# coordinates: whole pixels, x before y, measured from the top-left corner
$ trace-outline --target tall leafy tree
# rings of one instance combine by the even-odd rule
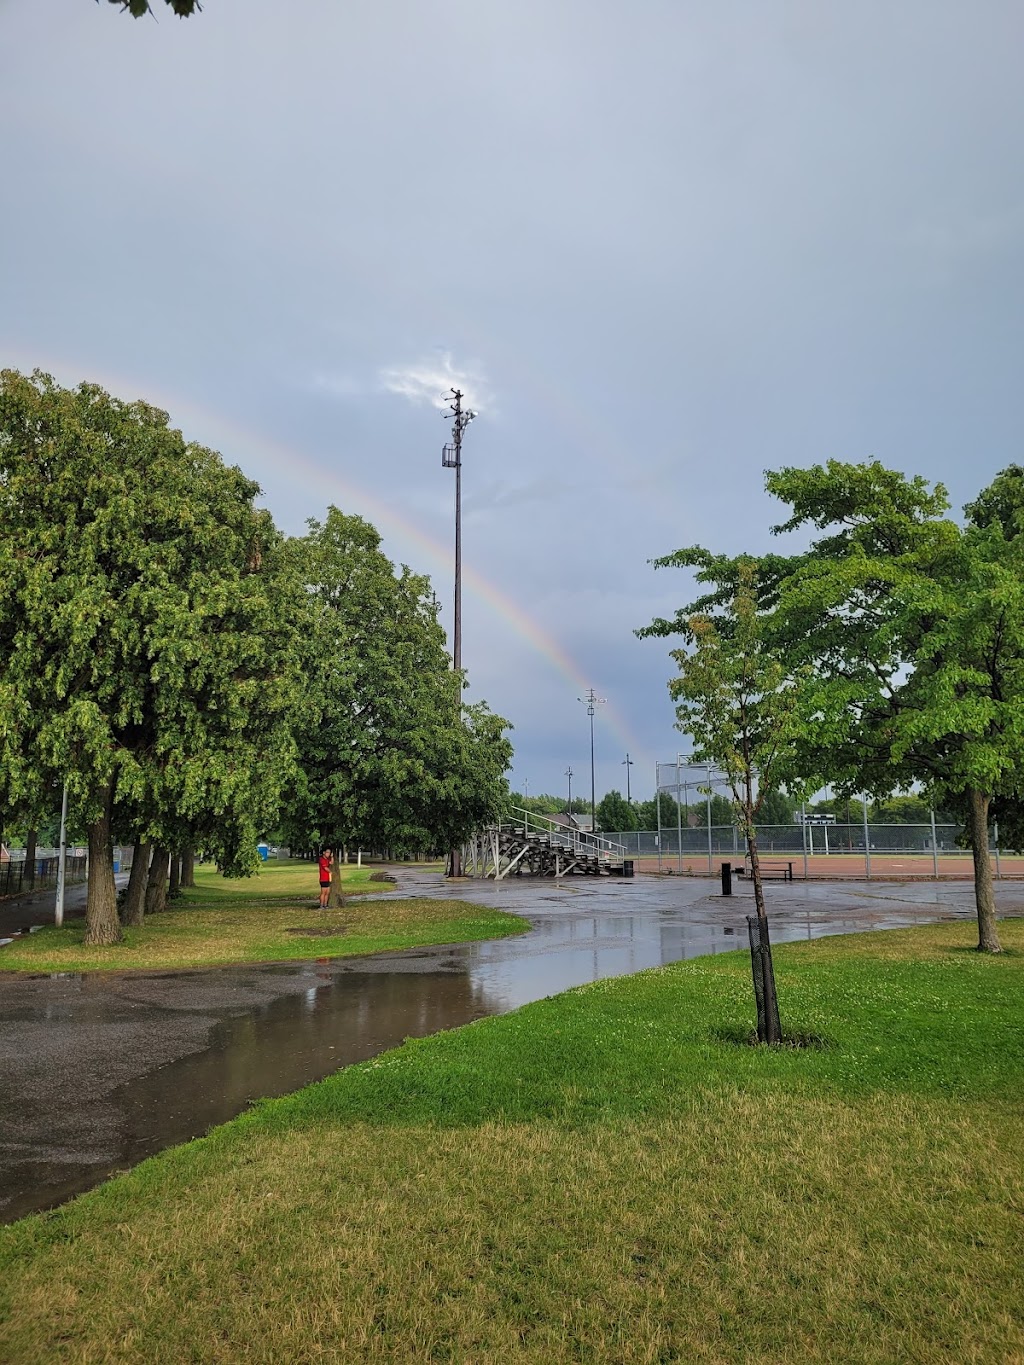
[[[803,572],[790,578],[780,596],[793,654],[813,662],[819,676],[817,750],[829,745],[840,770],[838,786],[862,786],[880,796],[921,781],[934,799],[963,807],[973,859],[980,951],[1000,951],[988,844],[992,802],[1019,800],[1024,772],[1024,539],[1018,535],[1019,515],[1012,506],[1019,477],[1007,471],[967,509],[971,519],[965,527],[942,515],[948,506],[944,489],[873,464],[851,465],[834,462],[807,470],[784,469],[767,477],[768,488],[793,509],[780,531],[810,525],[830,533],[816,542]]]
[[[636,821],[636,813],[633,807],[619,791],[611,790],[597,804],[597,826],[600,831],[610,832],[631,831],[637,828]]]
[[[306,685],[303,717],[298,732],[299,772],[287,802],[285,833],[298,846],[359,844],[366,847],[417,850],[456,846],[481,824],[497,817],[508,795],[504,775],[512,756],[504,721],[481,704],[460,708],[462,678],[453,672],[428,581],[403,566],[398,572],[380,549],[380,534],[365,521],[331,506],[324,522],[310,521],[308,535],[291,543],[291,551],[307,592],[303,646]]]
[[[780,825],[789,825],[793,823],[797,802],[786,793],[769,789],[762,792],[758,821],[761,826]]]
[[[207,449],[184,441],[163,412],[142,402],[126,403],[87,383],[68,391],[45,374],[0,373],[0,803],[13,811],[36,812],[52,799],[53,785],[67,780],[73,817],[87,824],[90,855],[86,942],[106,944],[120,937],[111,858],[115,823],[131,824],[137,837],[171,844],[185,827],[199,828],[227,870],[251,868],[260,825],[271,815],[292,760],[291,720],[297,692],[293,588],[271,518],[253,505],[259,487]]]
[[[759,1039],[772,1044],[782,1039],[771,959],[756,824],[764,794],[795,774],[798,745],[808,722],[808,677],[805,670],[791,671],[781,653],[773,646],[755,598],[756,564],[741,559],[735,566],[737,592],[723,614],[725,630],[708,615],[692,615],[683,626],[686,647],[671,652],[680,672],[668,685],[677,705],[678,727],[693,737],[696,761],[713,763],[723,772],[733,798],[732,807],[747,844],[760,936],[753,958]],[[660,563],[687,561],[694,552],[684,551]]]

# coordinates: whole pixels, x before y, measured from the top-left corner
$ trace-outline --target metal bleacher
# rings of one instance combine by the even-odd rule
[[[510,875],[560,878],[569,875],[626,875],[627,856],[624,846],[601,836],[582,831],[517,807],[510,807],[506,821],[482,829],[463,848],[463,873],[468,876],[502,880]]]

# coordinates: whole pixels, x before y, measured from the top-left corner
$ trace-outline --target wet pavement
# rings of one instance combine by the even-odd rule
[[[446,883],[438,873],[400,867],[394,896],[432,895],[495,906],[528,917],[532,930],[513,939],[412,950],[351,960],[246,966],[175,972],[0,977],[0,1221],[53,1205],[167,1146],[189,1139],[242,1111],[255,1098],[284,1094],[403,1042],[511,1009],[575,985],[679,960],[744,947],[753,894],[743,883],[729,900],[707,879],[641,877],[620,883],[604,879]],[[774,942],[973,916],[972,887],[963,883],[773,884],[767,890]],[[997,889],[1002,914],[1024,907],[1024,886],[1010,884]]]

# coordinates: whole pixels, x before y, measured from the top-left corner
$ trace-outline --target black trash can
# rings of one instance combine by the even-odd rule
[[[623,869],[622,874],[625,878],[634,878],[634,860],[624,860],[622,865]]]

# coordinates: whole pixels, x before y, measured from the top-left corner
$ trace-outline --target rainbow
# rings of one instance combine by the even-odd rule
[[[301,473],[323,503],[335,500],[345,509],[364,515],[380,530],[412,543],[425,554],[435,574],[451,572],[452,551],[391,505],[301,449],[277,441],[179,395],[160,393],[156,385],[94,371],[93,378],[111,393],[124,397],[146,396],[146,400],[167,411],[188,438],[215,449],[254,477],[249,465],[253,457],[262,465]],[[594,684],[560,644],[545,632],[521,605],[472,566],[463,564],[463,586],[502,618],[523,641],[580,697]],[[6,359],[25,349],[0,342],[1,363],[22,369],[41,368],[69,386],[82,381],[83,368],[65,362]],[[645,747],[624,720],[618,708],[609,700],[602,709],[603,720],[614,732],[624,750],[640,753]]]

